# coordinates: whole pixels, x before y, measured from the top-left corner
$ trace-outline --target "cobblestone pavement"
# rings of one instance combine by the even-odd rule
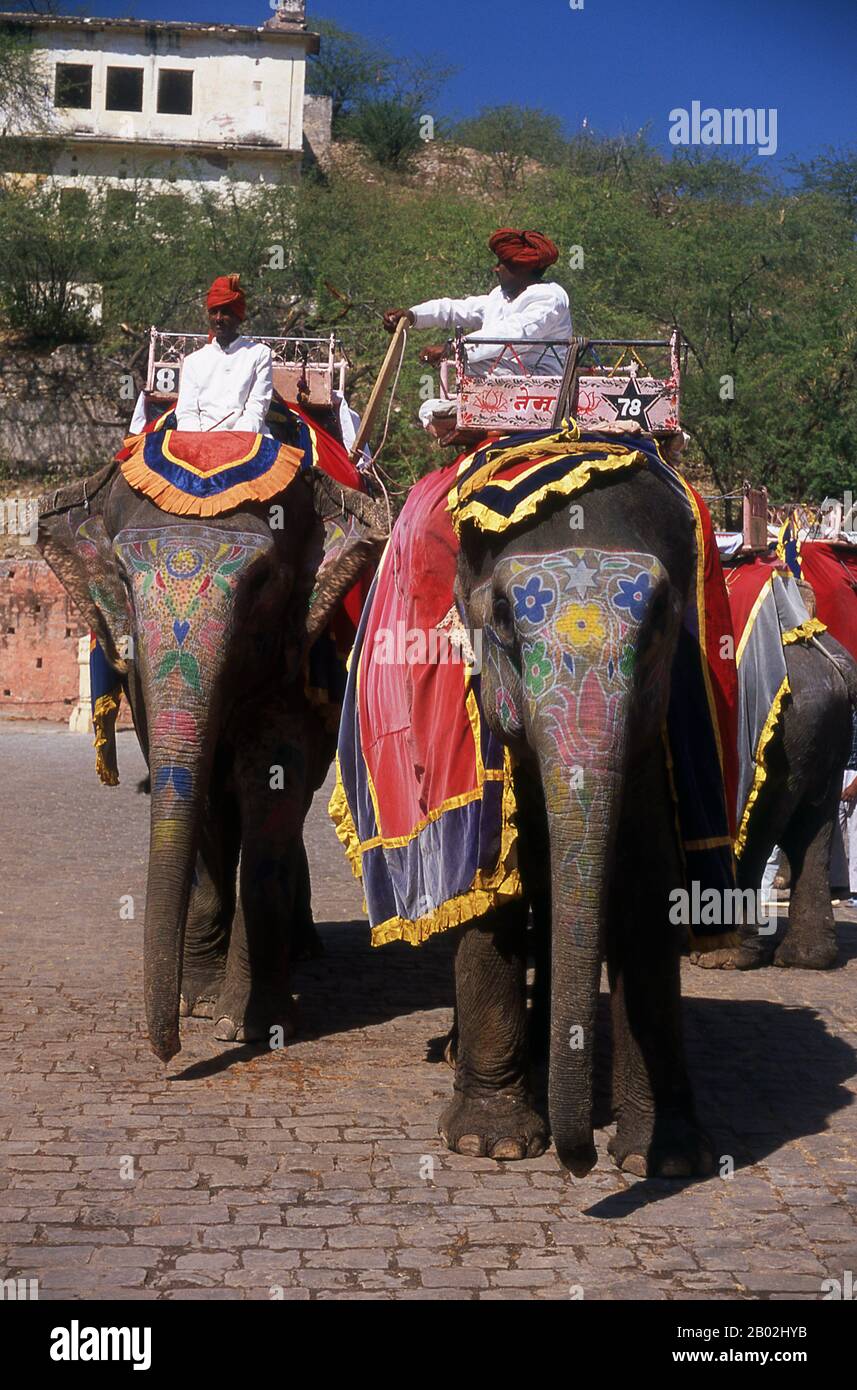
[[[857,1269],[857,1118],[853,1043],[857,1029],[857,932],[852,920],[839,925],[846,966],[828,974],[774,970],[739,976],[683,968],[688,1047],[701,1112],[721,1154],[734,1156],[735,1176],[694,1184],[636,1181],[619,1174],[606,1155],[607,1130],[598,1130],[599,1167],[583,1182],[562,1172],[553,1153],[515,1165],[450,1155],[436,1137],[436,1117],[452,1086],[449,1069],[426,1058],[428,1042],[449,1026],[451,995],[450,942],[441,938],[418,951],[398,945],[371,952],[356,890],[319,798],[312,812],[310,842],[316,913],[328,954],[303,968],[297,980],[303,1023],[300,1037],[278,1053],[216,1043],[206,1020],[183,1022],[183,1051],[165,1068],[151,1054],[142,1031],[141,946],[148,802],[134,790],[143,766],[131,735],[120,736],[121,788],[97,785],[89,740],[61,730],[0,724],[4,825],[2,848],[2,1047],[5,1073],[0,1121],[0,1277],[38,1278],[41,1298],[482,1299],[820,1297],[822,1281]],[[136,921],[119,915],[125,894],[133,897]]]

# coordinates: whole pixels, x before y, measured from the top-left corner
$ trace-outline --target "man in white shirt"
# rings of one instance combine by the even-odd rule
[[[489,294],[459,299],[442,298],[405,309],[391,309],[384,315],[384,326],[391,334],[403,316],[415,328],[441,328],[451,335],[458,327],[470,336],[491,340],[533,339],[533,347],[515,347],[515,354],[527,370],[537,369],[544,348],[536,345],[547,340],[569,340],[573,334],[568,294],[558,283],[543,281],[544,271],[558,259],[559,252],[553,241],[538,232],[502,228],[489,239],[489,248],[498,257],[494,272],[499,283]],[[475,375],[493,370],[505,374],[520,374],[521,366],[508,352],[494,368],[502,347],[488,343],[483,347],[468,345],[468,365]],[[435,418],[455,413],[455,402],[428,400],[420,407],[420,417],[426,429],[433,429]],[[419,360],[437,367],[445,353],[445,346],[430,346],[422,351]],[[551,353],[541,367],[543,375],[554,375],[563,369]],[[564,365],[565,351],[559,349],[559,360]]]
[[[206,298],[212,341],[184,358],[176,409],[177,428],[181,431],[200,431],[227,430],[271,434],[265,422],[272,395],[272,356],[270,348],[240,335],[240,324],[246,316],[246,303],[237,275],[216,277]]]

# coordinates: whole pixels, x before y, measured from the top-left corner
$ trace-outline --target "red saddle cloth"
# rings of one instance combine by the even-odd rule
[[[802,577],[813,589],[816,599],[817,617],[857,661],[857,550],[854,546],[827,542],[807,542],[802,543],[800,554]]]
[[[174,460],[204,474],[216,473],[220,468],[249,461],[258,451],[263,437],[253,432],[221,430],[217,431],[197,432],[173,430],[169,432],[169,453]]]

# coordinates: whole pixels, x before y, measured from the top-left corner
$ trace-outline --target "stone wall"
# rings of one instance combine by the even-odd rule
[[[0,715],[24,718],[67,721],[77,701],[79,684],[78,641],[88,631],[63,588],[42,559],[0,560]]]
[[[304,101],[303,126],[305,159],[309,162],[314,162],[327,168],[331,153],[332,101],[330,97],[310,94],[305,94]]]
[[[120,366],[105,362],[92,346],[64,346],[44,355],[8,351],[0,352],[0,463],[20,481],[58,470],[84,475],[101,467],[120,446],[133,409],[135,392],[132,383],[124,386],[127,399],[122,399],[123,379]]]

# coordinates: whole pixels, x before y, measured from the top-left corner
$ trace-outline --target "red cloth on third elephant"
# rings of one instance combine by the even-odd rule
[[[857,661],[857,548],[849,545],[815,541],[803,543],[800,550],[802,576],[814,591],[818,618],[828,629],[831,634]]]

